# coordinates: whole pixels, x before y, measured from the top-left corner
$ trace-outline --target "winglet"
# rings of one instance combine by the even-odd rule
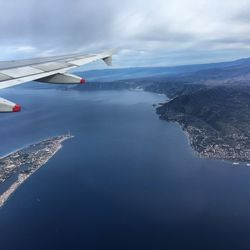
[[[108,66],[112,66],[112,54],[111,56],[103,58],[103,60],[106,64]]]
[[[102,59],[108,66],[112,66],[112,55],[118,50],[114,49],[112,49],[106,52],[107,56]]]

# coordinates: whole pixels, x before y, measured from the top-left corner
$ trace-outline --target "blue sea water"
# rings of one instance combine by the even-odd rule
[[[152,104],[164,101],[166,97],[151,93],[140,91],[77,91],[71,88],[65,89],[51,87],[46,88],[25,87],[2,90],[0,95],[23,105],[22,113],[0,115],[0,156],[53,135],[60,135],[69,131],[76,137],[65,142],[63,147],[52,159],[25,182],[14,194],[0,211],[0,249],[4,250],[93,249],[117,250],[160,249],[250,249],[250,168],[241,165],[236,167],[227,162],[197,158],[188,144],[187,137],[178,125],[160,120],[153,109]]]

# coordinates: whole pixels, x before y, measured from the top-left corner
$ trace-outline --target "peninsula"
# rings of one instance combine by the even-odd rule
[[[66,140],[72,138],[73,136],[69,134],[64,134],[66,135],[55,136],[37,143],[21,149],[10,154],[0,158],[0,188],[4,189],[0,191],[0,207],[2,207],[9,198],[22,183],[24,182],[35,172],[42,166],[46,164],[50,158],[52,158],[62,147],[62,143]],[[4,184],[6,187],[2,187]]]

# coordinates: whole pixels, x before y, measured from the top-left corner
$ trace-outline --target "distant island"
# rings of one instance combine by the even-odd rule
[[[69,139],[73,137],[73,136],[69,134],[59,136],[55,136],[24,148],[5,156],[0,159],[0,188],[4,189],[0,191],[0,207],[2,207],[9,198],[22,183],[24,182],[35,172],[42,166],[47,163],[49,159],[53,157],[61,148],[64,141]],[[2,186],[5,185],[5,187]]]

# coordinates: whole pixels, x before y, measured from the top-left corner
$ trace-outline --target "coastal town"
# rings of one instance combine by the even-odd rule
[[[198,155],[202,157],[214,159],[222,159],[232,161],[234,165],[239,165],[239,162],[244,162],[248,167],[250,160],[250,151],[248,145],[248,138],[241,137],[236,134],[233,134],[228,137],[227,140],[219,137],[217,134],[217,136],[209,130],[201,127],[197,127],[190,125],[185,125],[187,126],[182,125],[182,127],[187,133],[189,140],[190,144]],[[232,136],[234,140],[232,144],[232,142]]]

